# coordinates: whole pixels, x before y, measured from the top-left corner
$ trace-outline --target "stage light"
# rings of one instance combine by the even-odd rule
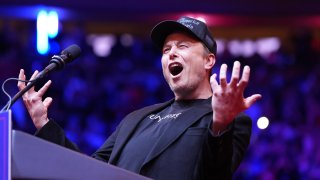
[[[115,36],[111,34],[107,34],[99,35],[92,34],[87,37],[87,43],[92,46],[94,54],[99,57],[106,57],[111,53],[112,47],[116,44],[117,40]]]
[[[257,125],[259,129],[266,129],[269,125],[269,119],[266,117],[260,117],[257,122]]]
[[[230,40],[228,44],[227,44],[229,52],[232,54],[230,55],[236,56],[234,57],[241,56],[242,54],[243,48],[242,43],[238,40],[231,40],[231,42]]]
[[[269,37],[267,38],[261,38],[257,40],[256,45],[257,49],[257,53],[261,55],[262,57],[267,58],[270,54],[279,50],[281,46],[281,42],[279,38],[275,37]]]
[[[50,38],[54,38],[56,37],[58,33],[59,21],[58,15],[56,11],[51,11],[48,13],[47,20],[48,20],[47,23],[47,27],[48,37]]]
[[[242,55],[247,58],[253,56],[255,54],[256,50],[256,45],[254,41],[247,39],[248,40],[244,40],[242,43]]]
[[[44,10],[40,10],[37,16],[37,50],[39,54],[43,55],[47,54],[50,48],[49,42],[49,38],[51,38],[51,39],[56,37],[58,33],[58,28],[59,20],[58,15],[56,11],[51,11],[48,13]]]
[[[47,26],[46,28],[47,22],[47,15],[46,11],[42,10],[38,13],[37,18],[37,49],[38,53],[43,55],[47,53],[49,48],[48,38],[47,31]]]

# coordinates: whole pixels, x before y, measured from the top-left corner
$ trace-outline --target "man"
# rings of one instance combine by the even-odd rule
[[[257,94],[244,98],[243,93],[249,80],[250,69],[246,65],[240,79],[240,63],[236,61],[233,66],[231,79],[228,84],[226,75],[227,67],[224,63],[220,70],[219,83],[216,79],[217,74],[210,75],[216,60],[216,43],[204,22],[188,17],[183,17],[176,21],[164,21],[156,25],[151,33],[152,40],[162,51],[162,57],[161,61],[164,76],[174,94],[175,98],[167,102],[146,107],[131,113],[124,118],[115,131],[92,156],[92,157],[134,172],[156,179],[231,179],[233,173],[238,166],[250,141],[251,129],[251,119],[241,112],[248,108],[262,96]],[[36,134],[39,137],[72,149],[77,149],[75,145],[66,138],[62,129],[52,120],[48,120],[47,113],[53,98],[47,97],[42,102],[42,97],[49,87],[52,81],[48,81],[37,93],[33,88],[23,95],[23,99],[34,124],[38,130]],[[19,79],[26,79],[22,69],[19,75]],[[24,82],[19,82],[18,87],[22,90],[25,86]],[[37,70],[30,79],[36,78]]]

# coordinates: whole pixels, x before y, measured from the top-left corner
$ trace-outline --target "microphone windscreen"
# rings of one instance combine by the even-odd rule
[[[70,62],[80,56],[81,52],[81,48],[77,45],[73,44],[62,51],[61,54],[67,56],[67,59],[64,61]]]

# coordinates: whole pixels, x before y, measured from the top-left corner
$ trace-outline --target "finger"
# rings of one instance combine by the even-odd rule
[[[18,79],[23,81],[18,81],[17,85],[20,91],[21,90],[25,88],[25,82],[23,82],[25,79],[26,78],[24,73],[24,69],[20,69],[20,70],[19,74]]]
[[[250,68],[249,66],[245,66],[243,70],[242,76],[240,81],[238,85],[241,90],[244,90],[247,85],[249,81],[250,73]]]
[[[36,70],[31,77],[29,81],[30,81],[34,80],[39,72],[37,71],[39,70]],[[34,91],[34,87],[33,85],[30,89],[30,91]],[[26,84],[28,85],[31,83],[29,82]]]
[[[226,75],[227,71],[227,66],[226,64],[222,64],[220,70],[220,84],[222,88],[225,88],[227,85]]]
[[[211,75],[210,80],[210,82],[212,90],[216,89],[219,85],[216,79],[217,75],[218,74],[213,73],[215,74]]]
[[[245,105],[246,109],[247,109],[253,105],[256,101],[262,98],[262,95],[258,94],[255,94],[251,96],[246,98],[245,101]]]
[[[230,84],[232,87],[236,87],[237,83],[238,84],[240,73],[240,63],[239,61],[235,61],[233,65],[233,67],[231,79]]]
[[[51,84],[51,80],[47,81],[49,82],[46,82],[44,86],[40,89],[39,88],[38,95],[38,96],[42,97],[48,89],[49,88]]]
[[[39,72],[38,71],[37,69],[33,74],[30,79],[30,81],[34,80]],[[29,83],[28,82],[28,84],[29,84]]]
[[[53,100],[51,97],[49,97],[45,98],[45,100],[43,102],[43,104],[46,108],[47,110],[49,108]]]

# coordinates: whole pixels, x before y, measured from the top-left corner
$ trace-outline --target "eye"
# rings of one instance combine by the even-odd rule
[[[162,51],[164,55],[165,54],[167,53],[171,50],[170,49],[169,47],[164,47]]]
[[[183,43],[179,45],[179,48],[188,48],[188,45]]]

